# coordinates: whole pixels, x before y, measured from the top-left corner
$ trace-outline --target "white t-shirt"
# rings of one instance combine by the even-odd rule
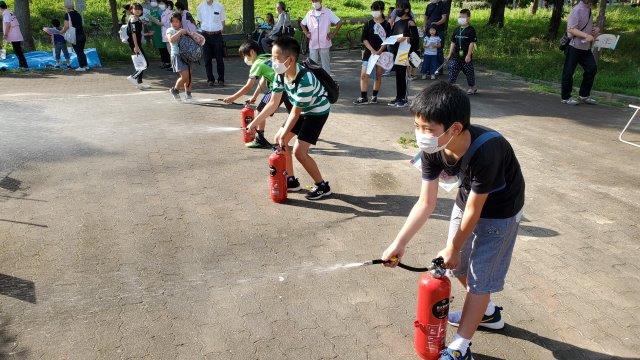
[[[210,6],[205,0],[198,6],[197,11],[197,17],[201,24],[201,28],[203,31],[212,32],[223,31],[223,22],[226,21],[226,18],[224,6],[218,1],[214,0]]]

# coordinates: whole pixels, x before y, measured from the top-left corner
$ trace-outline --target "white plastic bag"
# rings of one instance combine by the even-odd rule
[[[132,55],[131,57],[136,71],[142,71],[146,69],[147,69],[147,62],[145,58],[142,54],[138,54],[136,55]]]

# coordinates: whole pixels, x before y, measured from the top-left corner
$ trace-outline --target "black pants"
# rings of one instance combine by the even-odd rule
[[[24,57],[24,52],[22,48],[22,42],[11,42],[14,52],[19,61],[19,66],[22,68],[28,68],[28,65],[25,56]]]
[[[160,54],[161,62],[164,64],[170,64],[170,55],[168,49],[165,47],[161,48],[158,48],[159,56]]]
[[[577,49],[572,46],[568,46],[565,52],[565,60],[562,74],[561,91],[561,98],[564,100],[570,99],[573,85],[573,77],[578,63],[583,69],[583,77],[579,92],[580,96],[585,97],[589,96],[592,88],[597,70],[597,66],[593,54],[591,50],[585,50]]]
[[[407,100],[407,66],[394,65],[396,85],[396,89],[397,93],[396,100]]]
[[[86,43],[86,39],[76,39],[76,44],[72,45],[73,49],[77,56],[78,60],[79,67],[83,67],[83,68],[88,66],[86,55],[84,52],[85,45]]]
[[[224,56],[224,51],[223,38],[222,34],[211,34],[203,33],[206,39],[203,50],[203,55],[205,63],[205,67],[208,81],[215,81],[215,78],[213,74],[212,62],[215,57],[217,68],[218,81],[224,82],[224,72],[225,72],[223,56]]]
[[[138,84],[142,84],[143,80],[144,70],[135,70],[135,72],[130,76],[135,79],[136,79]],[[140,51],[140,56],[141,54],[144,58],[148,65],[148,61],[145,53],[142,47],[139,47]],[[133,48],[131,46],[131,51],[132,55],[136,55]]]

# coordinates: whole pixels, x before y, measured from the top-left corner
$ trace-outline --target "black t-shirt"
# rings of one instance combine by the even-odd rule
[[[435,3],[429,3],[425,11],[425,15],[427,19],[426,28],[427,33],[432,24],[441,20],[444,13],[444,5],[442,1],[439,1]],[[440,25],[434,25],[439,35],[444,28],[444,24]]]
[[[373,49],[379,50],[382,45],[383,41],[379,34],[379,29],[382,28],[385,37],[389,36],[391,32],[391,27],[388,21],[384,20],[382,23],[376,23],[372,18],[364,25],[361,38],[361,42],[367,40],[370,44]],[[362,58],[363,61],[366,61],[370,58],[371,54],[370,50],[364,46],[364,52]],[[380,26],[375,26],[377,24]]]
[[[451,38],[451,42],[455,44],[454,51],[454,55],[461,59],[465,58],[467,54],[471,43],[477,43],[477,38],[475,29],[471,25],[464,28],[460,27],[456,28],[452,34]],[[462,49],[462,53],[460,52]]]
[[[72,27],[74,27],[76,32],[76,40],[81,41],[86,39],[83,27],[81,15],[75,10],[72,10],[64,15],[64,20],[70,21]]]
[[[408,24],[413,20],[412,18],[406,19],[402,19],[398,18],[394,23],[393,27],[391,31],[391,35],[401,35],[405,37],[410,37],[411,52],[416,51],[419,44],[419,37],[417,29],[417,26]],[[390,51],[396,56],[398,49],[400,43],[395,43],[397,44],[392,45]]]
[[[447,15],[447,19],[442,26],[442,34],[446,33],[448,27],[449,19],[450,21],[451,5],[451,0],[442,0],[441,2],[443,6],[443,10],[442,14]]]
[[[130,47],[134,48],[135,44],[133,41],[133,37],[135,36],[137,40],[138,47],[142,49],[143,26],[141,19],[135,20],[131,18],[128,23],[127,32],[129,36],[128,42]]]
[[[494,218],[501,219],[513,217],[521,210],[524,204],[524,198],[525,184],[519,163],[509,142],[503,136],[490,139],[481,145],[469,160],[463,182],[459,190],[456,201],[457,206],[464,210],[468,196],[471,190],[479,194],[489,193],[481,214],[481,218]],[[444,158],[444,150],[433,154],[422,153],[422,178],[429,181],[437,179],[442,171],[451,176],[458,175],[463,158],[459,159],[453,166],[449,166]],[[471,142],[484,133],[492,130],[485,127],[470,125],[469,130],[471,137]]]

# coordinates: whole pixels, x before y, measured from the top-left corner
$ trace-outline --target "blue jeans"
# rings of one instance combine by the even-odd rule
[[[437,55],[428,55],[424,54],[421,70],[421,74],[426,74],[435,75],[435,73],[439,66],[438,57]]]
[[[62,43],[56,43],[54,44],[55,48],[55,59],[56,61],[60,61],[61,57],[61,52],[64,53],[64,57],[68,62],[70,60],[70,56],[68,50],[66,42]]]
[[[467,289],[470,293],[477,294],[495,293],[503,290],[506,275],[509,268],[522,214],[522,210],[512,218],[500,219],[492,219],[480,218],[473,231],[460,250],[460,261],[458,265],[452,272],[456,277],[467,276]],[[449,239],[453,238],[460,226],[464,211],[454,204],[449,229]]]

